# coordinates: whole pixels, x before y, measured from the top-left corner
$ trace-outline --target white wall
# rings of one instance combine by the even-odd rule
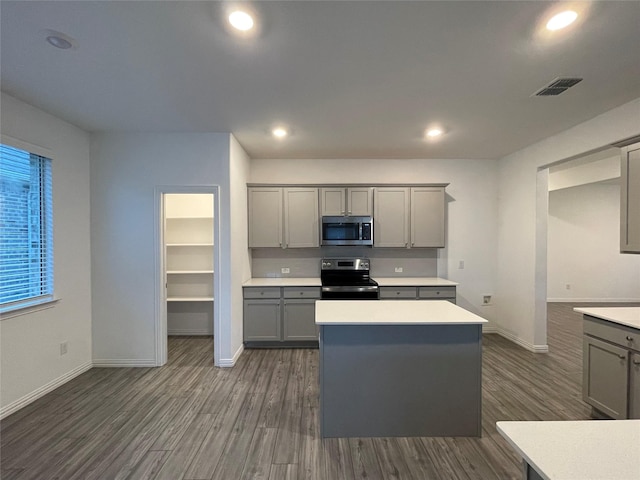
[[[250,183],[320,184],[343,183],[381,184],[394,183],[450,183],[447,189],[447,248],[438,250],[438,275],[460,283],[458,291],[458,304],[475,312],[490,320],[493,318],[493,306],[481,307],[482,294],[495,292],[496,250],[497,238],[497,161],[485,160],[379,160],[362,159],[278,160],[252,159]],[[465,269],[458,269],[460,259],[465,261]]]
[[[537,237],[537,230],[546,229],[547,213],[541,192],[546,196],[547,184],[538,189],[538,168],[599,149],[614,142],[640,134],[640,99],[637,99],[568,130],[505,157],[499,161],[498,260],[498,287],[495,298],[497,314],[496,319],[501,331],[533,349],[546,349],[546,305],[547,291],[545,279],[547,266],[546,247],[546,235]]]
[[[548,251],[548,301],[584,301],[593,302],[616,301],[640,301],[640,255],[621,254],[619,239],[620,205],[620,186],[616,184],[595,183],[553,191],[549,196]]]
[[[246,186],[249,177],[250,163],[249,157],[234,137],[231,135],[229,164],[230,172],[231,246],[231,263],[233,267],[231,273],[230,291],[232,318],[231,331],[231,348],[235,356],[240,355],[243,339],[243,302],[242,283],[251,278],[250,253],[248,246],[248,203]]]
[[[216,279],[222,286],[222,298],[216,298],[215,302],[220,304],[220,334],[216,340],[221,362],[231,362],[235,352],[232,342],[232,325],[241,324],[240,312],[232,310],[231,293],[232,277],[229,161],[230,151],[230,135],[222,133],[166,134],[94,134],[91,143],[91,185],[93,304],[93,360],[100,365],[154,365],[156,356],[154,339],[156,262],[154,187],[163,185],[184,186],[219,186],[220,237],[219,242],[221,252]]]
[[[4,319],[0,322],[1,360],[0,416],[5,416],[89,368],[91,363],[90,214],[89,202],[90,140],[88,133],[2,92],[1,100],[2,134],[48,150],[52,159],[54,226],[55,295],[61,300],[50,309]],[[68,354],[60,356],[60,342],[68,341]]]

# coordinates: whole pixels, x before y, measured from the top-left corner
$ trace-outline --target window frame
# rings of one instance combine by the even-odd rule
[[[52,290],[50,294],[35,296],[24,299],[6,303],[0,305],[0,320],[2,320],[46,309],[51,308],[60,300],[56,295],[55,286],[55,269],[55,236],[54,225],[49,229],[51,246],[51,253],[53,257],[51,264]],[[53,223],[54,213],[54,188],[53,184],[54,180],[54,157],[53,153],[50,149],[36,145],[2,134],[0,137],[0,143],[4,145],[46,158],[50,161],[51,191],[50,205],[51,211],[49,217]]]

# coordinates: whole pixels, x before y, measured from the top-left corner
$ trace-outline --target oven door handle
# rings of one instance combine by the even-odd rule
[[[368,292],[373,292],[378,291],[378,286],[323,286],[321,290],[323,292],[355,292],[359,293]]]

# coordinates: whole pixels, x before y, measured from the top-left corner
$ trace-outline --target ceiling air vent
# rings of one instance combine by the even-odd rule
[[[582,81],[582,78],[557,78],[550,83],[546,86],[535,92],[532,96],[554,96],[558,95],[562,93],[571,87]]]

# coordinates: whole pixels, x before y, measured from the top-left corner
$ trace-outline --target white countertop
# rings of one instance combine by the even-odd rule
[[[459,283],[436,277],[372,277],[382,287],[393,286],[391,287],[400,286],[457,286]]]
[[[585,421],[533,421],[497,422],[497,429],[513,448],[546,480],[640,480],[640,420],[587,420]]]
[[[590,308],[574,308],[574,311],[627,326],[638,329],[640,329],[640,307],[596,307]]]
[[[288,277],[278,277],[276,278],[252,278],[243,284],[244,287],[286,287],[290,286],[299,287],[303,286],[320,287],[321,283],[320,278],[314,277],[302,277],[298,278]]]
[[[252,278],[244,283],[243,286],[248,287],[260,287],[271,286],[275,287],[298,286],[321,286],[321,281],[319,277],[307,277],[303,278],[283,277],[271,277],[269,278]],[[436,277],[372,277],[382,286],[455,286],[459,283]]]
[[[477,324],[488,323],[486,320],[450,302],[443,300],[427,301],[405,300],[376,300],[372,301],[360,300],[320,300],[315,302],[316,324],[321,325],[379,325],[464,324]]]

